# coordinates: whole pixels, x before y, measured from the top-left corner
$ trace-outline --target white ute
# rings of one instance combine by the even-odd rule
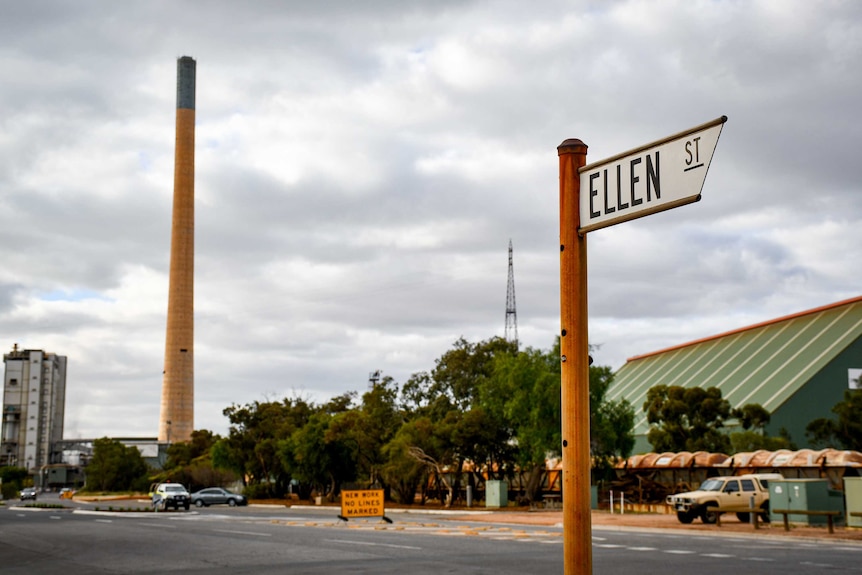
[[[783,480],[782,474],[770,473],[768,474],[750,474],[737,476],[717,477],[710,478],[703,482],[697,490],[668,496],[665,502],[676,511],[678,520],[684,524],[690,524],[696,517],[700,517],[703,523],[712,524],[717,521],[718,512],[709,508],[719,508],[723,511],[735,511],[738,519],[747,523],[750,518],[749,508],[760,509],[760,518],[765,522],[769,522],[769,480]]]

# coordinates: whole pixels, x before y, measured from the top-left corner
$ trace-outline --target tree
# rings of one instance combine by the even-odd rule
[[[251,491],[253,496],[270,497],[280,497],[287,492],[291,477],[290,471],[284,467],[278,444],[306,425],[316,408],[301,398],[286,398],[281,401],[256,402],[243,406],[233,405],[222,412],[231,422],[227,439],[216,443],[213,460],[215,465],[228,467],[238,474],[249,485],[254,486]]]
[[[413,418],[428,417],[438,441],[439,454],[435,457],[425,452],[421,459],[429,468],[449,469],[453,475],[452,492],[449,501],[458,496],[456,489],[460,485],[465,461],[470,460],[484,466],[484,470],[492,474],[511,472],[512,466],[510,429],[498,417],[499,413],[481,404],[480,389],[493,376],[495,361],[501,356],[517,354],[515,343],[497,337],[477,343],[471,343],[462,338],[456,341],[453,347],[437,359],[431,373],[414,374],[404,386],[401,397],[405,417]]]
[[[746,452],[751,452],[759,450],[776,451],[782,449],[796,450],[797,449],[788,434],[786,429],[783,428],[778,436],[770,436],[761,431],[747,430],[730,433],[731,449],[731,454]]]
[[[558,349],[545,352],[529,348],[516,354],[501,354],[495,358],[493,375],[480,385],[480,404],[489,412],[505,434],[500,436],[498,444],[507,448],[500,455],[498,459],[511,461],[526,477],[525,500],[530,501],[540,500],[547,457],[559,455],[561,444],[561,409],[559,351]]]
[[[156,478],[163,481],[171,481],[183,484],[192,492],[210,486],[225,486],[236,481],[238,477],[236,472],[232,471],[230,466],[219,466],[214,463],[213,447],[223,441],[221,437],[208,430],[194,430],[189,441],[174,443],[169,446],[167,452],[168,457],[162,472]]]
[[[722,398],[721,390],[716,387],[707,388],[658,385],[648,389],[646,402],[642,405],[649,423],[653,424],[648,433],[647,438],[656,452],[693,451],[705,451],[725,453],[731,448],[729,437],[720,431],[726,421],[731,415],[731,407],[729,402]]]
[[[86,488],[91,491],[124,491],[145,490],[149,482],[147,477],[148,469],[139,450],[135,447],[127,447],[120,442],[106,437],[94,441],[92,458],[86,468]]]
[[[378,474],[386,460],[382,449],[395,435],[403,423],[404,418],[397,405],[398,393],[398,386],[391,377],[387,376],[375,384],[363,395],[359,408],[338,416],[334,422],[331,430],[331,434],[341,434],[345,442],[353,446],[353,458],[356,462],[358,478],[369,485],[380,484],[386,489],[385,480]]]
[[[732,415],[738,419],[744,430],[757,429],[762,430],[771,421],[771,416],[769,412],[759,404],[750,404],[743,405],[741,408],[732,410]]]
[[[427,418],[419,418],[400,426],[395,435],[381,450],[384,462],[380,469],[380,474],[385,483],[389,485],[400,503],[412,504],[418,489],[422,486],[423,504],[424,502],[424,487],[423,482],[428,476],[424,463],[411,455],[410,448],[423,444],[421,439],[430,437],[429,429],[433,426]]]
[[[609,476],[615,457],[626,458],[630,455],[635,443],[633,431],[634,423],[634,409],[625,398],[615,401],[607,400],[605,396],[613,380],[614,375],[610,367],[590,365],[589,370],[590,425],[590,449],[594,468],[601,477]]]
[[[324,411],[317,411],[305,425],[298,429],[288,438],[279,442],[279,456],[284,465],[298,481],[331,498],[337,493],[341,483],[355,480],[356,474],[356,464],[351,452],[351,446],[337,433],[330,433],[330,428],[336,416]]]
[[[462,338],[456,341],[453,348],[445,353],[436,362],[432,375],[432,387],[431,394],[434,399],[443,397],[449,400],[454,407],[464,411],[475,405],[481,383],[493,374],[495,357],[507,354],[513,355],[518,352],[515,344],[499,337],[472,344]]]
[[[772,437],[766,434],[765,428],[771,420],[771,414],[759,404],[746,404],[740,408],[732,410],[732,415],[738,419],[744,431],[730,432],[731,449],[733,453],[747,452],[761,450],[775,451],[781,449],[789,449],[794,448],[785,428],[778,437]]]
[[[28,477],[28,471],[26,468],[13,466],[4,466],[0,468],[0,486],[2,489],[0,493],[3,499],[11,499],[15,498],[20,490],[23,486]]]
[[[843,400],[834,405],[831,411],[836,414],[837,419],[821,418],[813,420],[806,428],[806,435],[813,444],[824,447],[839,447],[844,449],[862,451],[862,390],[854,389],[852,390],[845,390]]]

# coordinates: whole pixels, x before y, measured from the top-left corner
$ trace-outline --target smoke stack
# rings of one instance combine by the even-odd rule
[[[184,56],[177,61],[177,93],[174,189],[172,220],[168,306],[164,370],[158,439],[162,442],[190,441],[194,425],[194,165],[196,62],[192,57]]]

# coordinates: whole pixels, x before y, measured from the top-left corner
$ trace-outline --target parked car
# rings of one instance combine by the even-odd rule
[[[703,482],[697,490],[668,496],[665,501],[677,514],[678,520],[684,524],[689,524],[699,516],[704,524],[716,523],[718,515],[725,511],[735,512],[738,519],[743,522],[749,522],[751,508],[760,510],[759,515],[764,522],[769,522],[769,481],[783,479],[782,474],[768,473],[766,474],[748,474],[739,476],[713,477]]]
[[[37,498],[37,489],[34,487],[25,487],[20,492],[20,500],[22,501],[30,499],[35,501]]]
[[[239,505],[247,505],[248,501],[245,496],[231,492],[225,489],[218,487],[207,488],[191,494],[191,502],[198,507],[209,506],[215,504],[227,504],[232,507]]]
[[[176,483],[160,483],[155,487],[152,497],[152,504],[155,509],[159,509],[166,510],[172,507],[178,510],[181,506],[187,511],[190,507],[190,496],[187,490],[182,484]]]

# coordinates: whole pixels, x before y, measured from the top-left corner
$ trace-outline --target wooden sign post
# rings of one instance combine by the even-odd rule
[[[568,139],[558,146],[559,165],[560,239],[561,351],[562,480],[565,575],[588,575],[592,573],[590,436],[588,310],[587,303],[587,232],[698,201],[726,115],[712,121],[594,164],[586,165],[587,147],[580,139]]]
[[[562,421],[562,480],[564,540],[564,574],[569,575],[592,574],[590,487],[589,405],[589,357],[587,319],[587,249],[586,236],[578,235],[580,192],[579,169],[586,165],[587,147],[581,140],[572,139],[564,141],[558,148],[559,161],[560,209],[561,367]]]

